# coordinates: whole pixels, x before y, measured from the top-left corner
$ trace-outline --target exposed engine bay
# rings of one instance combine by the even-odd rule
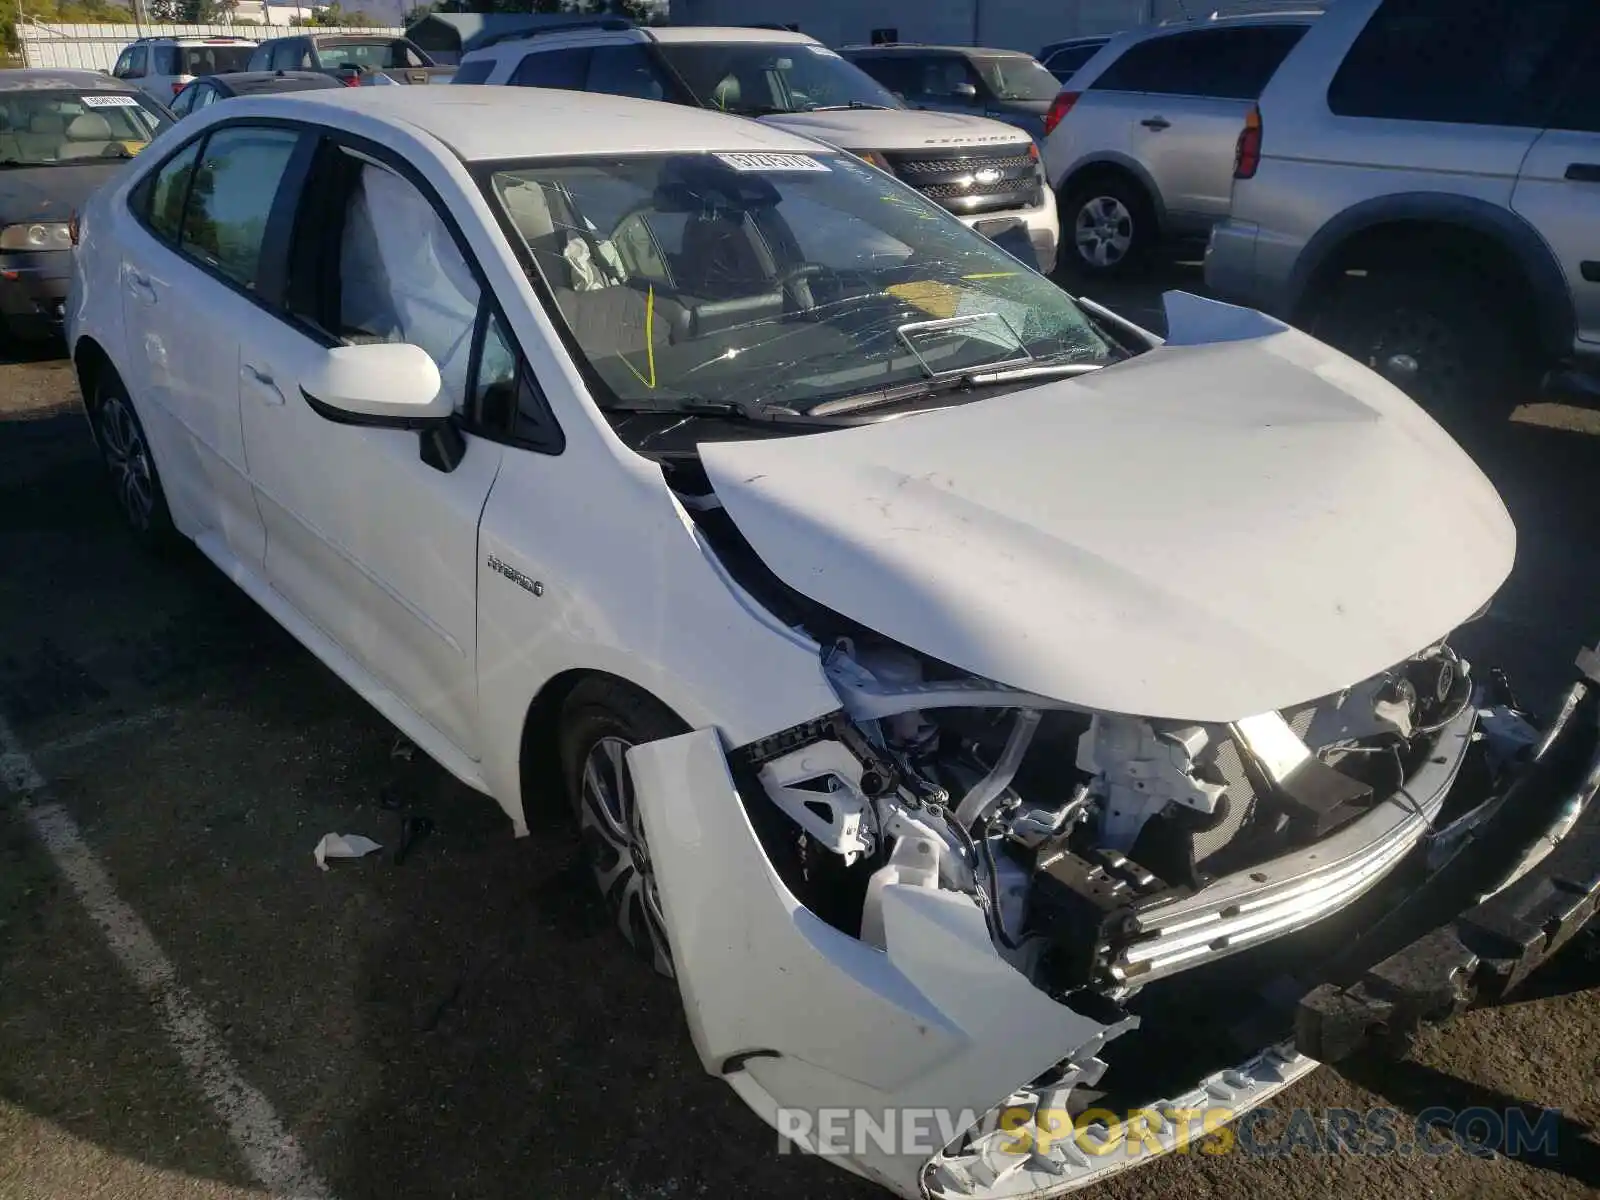
[[[846,712],[814,727],[786,732],[743,749],[743,763],[792,828],[774,836],[793,845],[799,893],[841,929],[881,946],[882,930],[876,896],[887,884],[910,882],[968,893],[984,910],[996,943],[1012,964],[1054,995],[1089,989],[1119,1000],[1154,978],[1232,953],[1321,916],[1327,909],[1306,898],[1262,927],[1217,931],[1173,961],[1144,953],[1163,939],[1159,916],[1238,876],[1264,885],[1274,878],[1258,869],[1325,842],[1383,809],[1440,808],[1446,787],[1423,799],[1406,787],[1431,767],[1459,765],[1468,742],[1457,727],[1473,718],[1470,669],[1444,642],[1335,696],[1226,725],[1189,724],[1082,712],[967,677],[940,678],[938,665],[890,643],[842,638],[826,653],[826,669],[846,699]],[[1362,891],[1359,879],[1334,892],[1342,904]]]

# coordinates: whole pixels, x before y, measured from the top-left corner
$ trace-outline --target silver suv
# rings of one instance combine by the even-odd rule
[[[1227,216],[1236,140],[1247,110],[1315,18],[1315,13],[1229,18],[1139,29],[1116,36],[1075,74],[1047,113],[1044,158],[1047,175],[1058,196],[1062,238],[1081,274],[1106,277],[1133,269],[1159,243],[1170,240],[1203,241],[1212,223]]]
[[[1230,219],[1212,232],[1205,281],[1219,295],[1284,316],[1380,370],[1438,414],[1481,415],[1525,396],[1537,369],[1566,368],[1591,377],[1600,354],[1600,70],[1600,5],[1593,0],[1343,0],[1306,36],[1267,88],[1241,131]]]

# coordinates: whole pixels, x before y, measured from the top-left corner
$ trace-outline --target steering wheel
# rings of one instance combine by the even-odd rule
[[[786,270],[780,275],[777,282],[780,288],[786,296],[792,296],[801,312],[812,312],[817,306],[809,285],[809,280],[825,275],[837,275],[832,269],[820,263],[801,263]]]

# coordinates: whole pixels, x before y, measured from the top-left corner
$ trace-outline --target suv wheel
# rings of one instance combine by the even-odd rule
[[[1103,175],[1069,185],[1060,202],[1062,238],[1073,250],[1071,262],[1082,275],[1106,278],[1128,273],[1141,263],[1154,239],[1154,216],[1148,200],[1136,183],[1115,176]]]
[[[673,977],[673,964],[643,822],[625,756],[630,747],[686,732],[681,722],[658,702],[614,679],[592,679],[579,684],[564,703],[560,731],[560,757],[568,798],[577,811],[583,850],[603,899],[624,939],[661,975]]]
[[[1436,417],[1448,422],[1506,414],[1524,398],[1517,392],[1526,374],[1522,340],[1513,319],[1490,308],[1483,282],[1463,272],[1374,273],[1364,277],[1342,276],[1310,324],[1310,331],[1389,379]]]

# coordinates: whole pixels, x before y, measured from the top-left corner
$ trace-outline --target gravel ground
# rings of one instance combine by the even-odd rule
[[[556,821],[515,842],[497,808],[424,763],[391,758],[392,730],[194,553],[142,558],[117,529],[62,362],[41,358],[0,364],[0,708],[129,905],[144,919],[244,1076],[264,1094],[338,1198],[795,1196],[863,1199],[880,1194],[820,1161],[777,1153],[773,1134],[697,1065],[672,992],[623,951],[576,869],[575,839]],[[192,1085],[149,1003],[125,976],[7,796],[0,792],[0,1198],[262,1196],[221,1123]],[[1100,1186],[1103,1199],[1205,1197],[1586,1196],[1600,1189],[1600,965],[1570,952],[1537,977],[1519,1002],[1429,1033],[1403,1063],[1364,1059],[1318,1073],[1280,1098],[1275,1107],[1552,1107],[1561,1112],[1556,1155],[1524,1158],[1178,1155]],[[1536,700],[1560,685],[1579,641],[1600,631],[1600,563],[1592,552],[1600,426],[1591,413],[1531,406],[1477,447],[1522,530],[1518,571],[1469,651],[1521,673]],[[427,813],[437,826],[402,865],[386,855],[317,873],[310,850],[326,831],[363,832],[392,847],[404,814]],[[1106,295],[1137,320],[1158,320],[1154,288]]]

